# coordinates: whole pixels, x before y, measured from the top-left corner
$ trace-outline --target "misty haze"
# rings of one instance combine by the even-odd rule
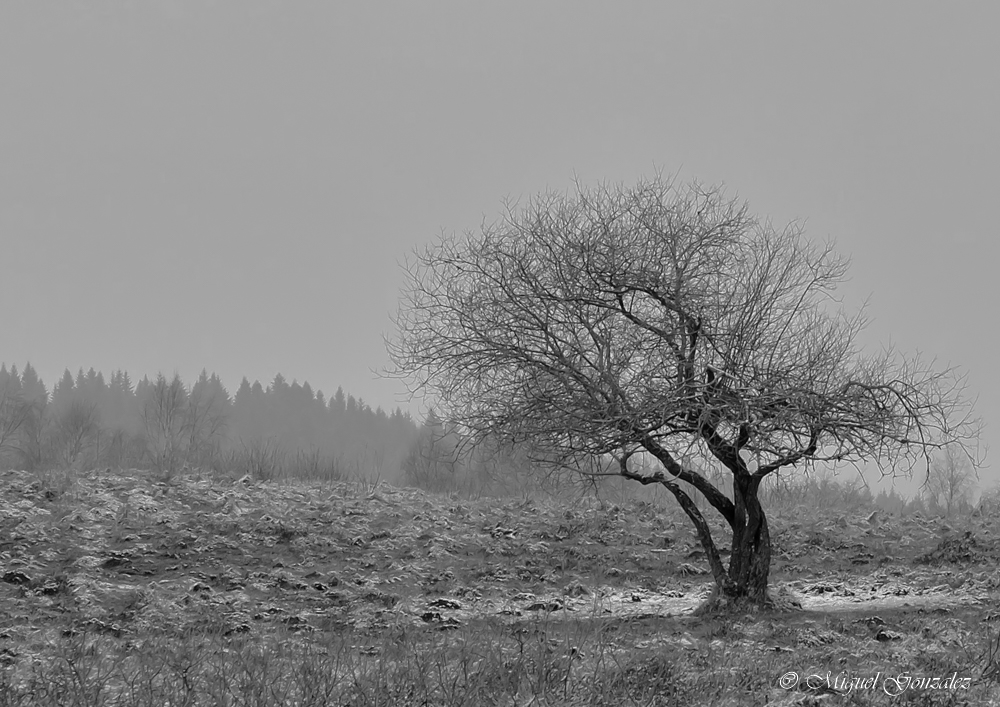
[[[3,705],[765,705],[1000,705],[1000,480],[990,458],[1000,400],[996,226],[991,207],[1000,188],[997,10],[987,4],[841,3],[825,6],[774,3],[646,6],[568,3],[210,3],[124,4],[99,1],[75,5],[7,4],[0,11],[0,701]]]

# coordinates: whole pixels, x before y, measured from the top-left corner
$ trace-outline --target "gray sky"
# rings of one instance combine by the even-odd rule
[[[50,386],[66,368],[126,369],[134,376],[177,371],[190,382],[204,366],[234,391],[242,375],[267,383],[277,371],[331,393],[338,386],[388,409],[402,402],[399,384],[370,374],[386,362],[382,340],[401,280],[398,264],[413,247],[447,232],[469,230],[497,213],[502,199],[604,180],[631,182],[656,170],[725,185],[778,224],[801,218],[811,238],[833,238],[853,260],[848,302],[871,296],[870,343],[887,342],[964,368],[988,426],[1000,413],[996,207],[1000,193],[1000,42],[996,42],[1000,5],[991,2],[673,3],[505,2],[501,3],[233,2],[79,3],[7,2],[0,5],[0,360],[20,366],[29,359]]]

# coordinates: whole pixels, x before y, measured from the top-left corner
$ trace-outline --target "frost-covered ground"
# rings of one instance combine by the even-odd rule
[[[401,681],[423,685],[428,704],[478,704],[493,694],[497,704],[526,704],[533,694],[543,704],[599,704],[616,696],[643,704],[788,704],[820,699],[829,704],[886,704],[889,695],[860,689],[811,692],[779,686],[781,675],[913,676],[969,678],[971,688],[923,688],[923,704],[988,704],[997,697],[1000,531],[997,519],[976,517],[949,526],[937,519],[869,514],[846,518],[838,509],[772,512],[773,586],[803,608],[745,616],[697,617],[691,614],[711,589],[703,556],[691,529],[677,510],[639,502],[617,506],[590,499],[567,502],[465,500],[383,485],[258,483],[196,473],[161,479],[147,472],[103,470],[80,475],[0,473],[0,661],[7,704],[33,704],[29,686],[55,678],[68,650],[78,665],[103,653],[117,669],[104,677],[100,700],[79,686],[82,704],[138,703],[135,692],[122,692],[147,659],[175,655],[179,641],[215,657],[274,647],[274,666],[317,648],[352,675],[316,704],[393,704],[392,696],[367,700]],[[150,678],[149,705],[165,695],[173,667]],[[189,690],[189,704],[213,703],[209,678],[196,670],[201,688]],[[303,684],[265,704],[306,703]],[[434,672],[451,676],[432,691],[421,681]],[[896,701],[918,694],[913,687]]]

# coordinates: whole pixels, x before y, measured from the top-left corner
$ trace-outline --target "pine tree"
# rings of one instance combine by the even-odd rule
[[[25,366],[21,376],[22,382],[22,392],[25,400],[30,403],[41,402],[43,405],[48,402],[48,393],[44,384],[39,378],[35,370],[29,362]]]
[[[330,401],[330,409],[334,416],[339,416],[346,412],[346,399],[342,387],[339,386],[334,396]]]
[[[271,384],[268,389],[268,392],[278,395],[285,393],[289,387],[283,375],[279,372],[275,376]]]
[[[233,403],[235,408],[242,408],[245,406],[250,404],[251,394],[251,387],[248,379],[244,376],[241,381],[240,385],[235,395]]]
[[[74,380],[72,375],[68,369],[65,369],[63,376],[53,389],[52,401],[54,405],[61,405],[65,400],[67,405],[69,399],[75,389]]]
[[[20,394],[21,390],[21,379],[16,366],[12,364],[6,381],[6,387],[13,393]]]

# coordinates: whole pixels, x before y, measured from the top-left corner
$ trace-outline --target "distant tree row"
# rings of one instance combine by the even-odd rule
[[[327,478],[378,477],[433,491],[506,496],[553,492],[573,484],[581,491],[580,478],[561,469],[540,467],[525,447],[490,439],[473,446],[454,425],[444,422],[432,408],[419,426],[398,408],[389,414],[339,390],[328,399],[308,383],[287,382],[279,373],[267,387],[243,379],[235,395],[230,395],[216,374],[204,373],[189,387],[178,376],[145,378],[134,384],[126,371],[113,371],[108,381],[96,370],[65,372],[50,392],[29,362],[23,368],[0,366],[0,468],[148,468],[168,471],[187,466],[247,473],[259,478],[290,475]],[[915,499],[902,498],[897,492],[866,499],[877,507],[895,511],[924,511],[948,516],[971,511],[976,484],[974,472],[960,455],[944,454]],[[782,480],[767,492],[770,503],[806,503],[824,490]],[[581,485],[612,499],[621,493],[610,478],[593,477]]]
[[[127,371],[113,371],[109,380],[93,369],[73,375],[67,370],[50,392],[29,362],[20,372],[16,366],[0,366],[0,465],[28,469],[67,467],[146,467],[170,471],[185,465],[250,471],[261,476],[292,471],[310,475],[340,476],[346,474],[395,478],[419,433],[411,417],[398,408],[389,414],[339,390],[329,399],[306,383],[289,382],[279,373],[267,387],[244,378],[234,396],[230,395],[217,376],[204,371],[192,385],[186,385],[178,375],[168,378],[162,374],[133,383]]]

